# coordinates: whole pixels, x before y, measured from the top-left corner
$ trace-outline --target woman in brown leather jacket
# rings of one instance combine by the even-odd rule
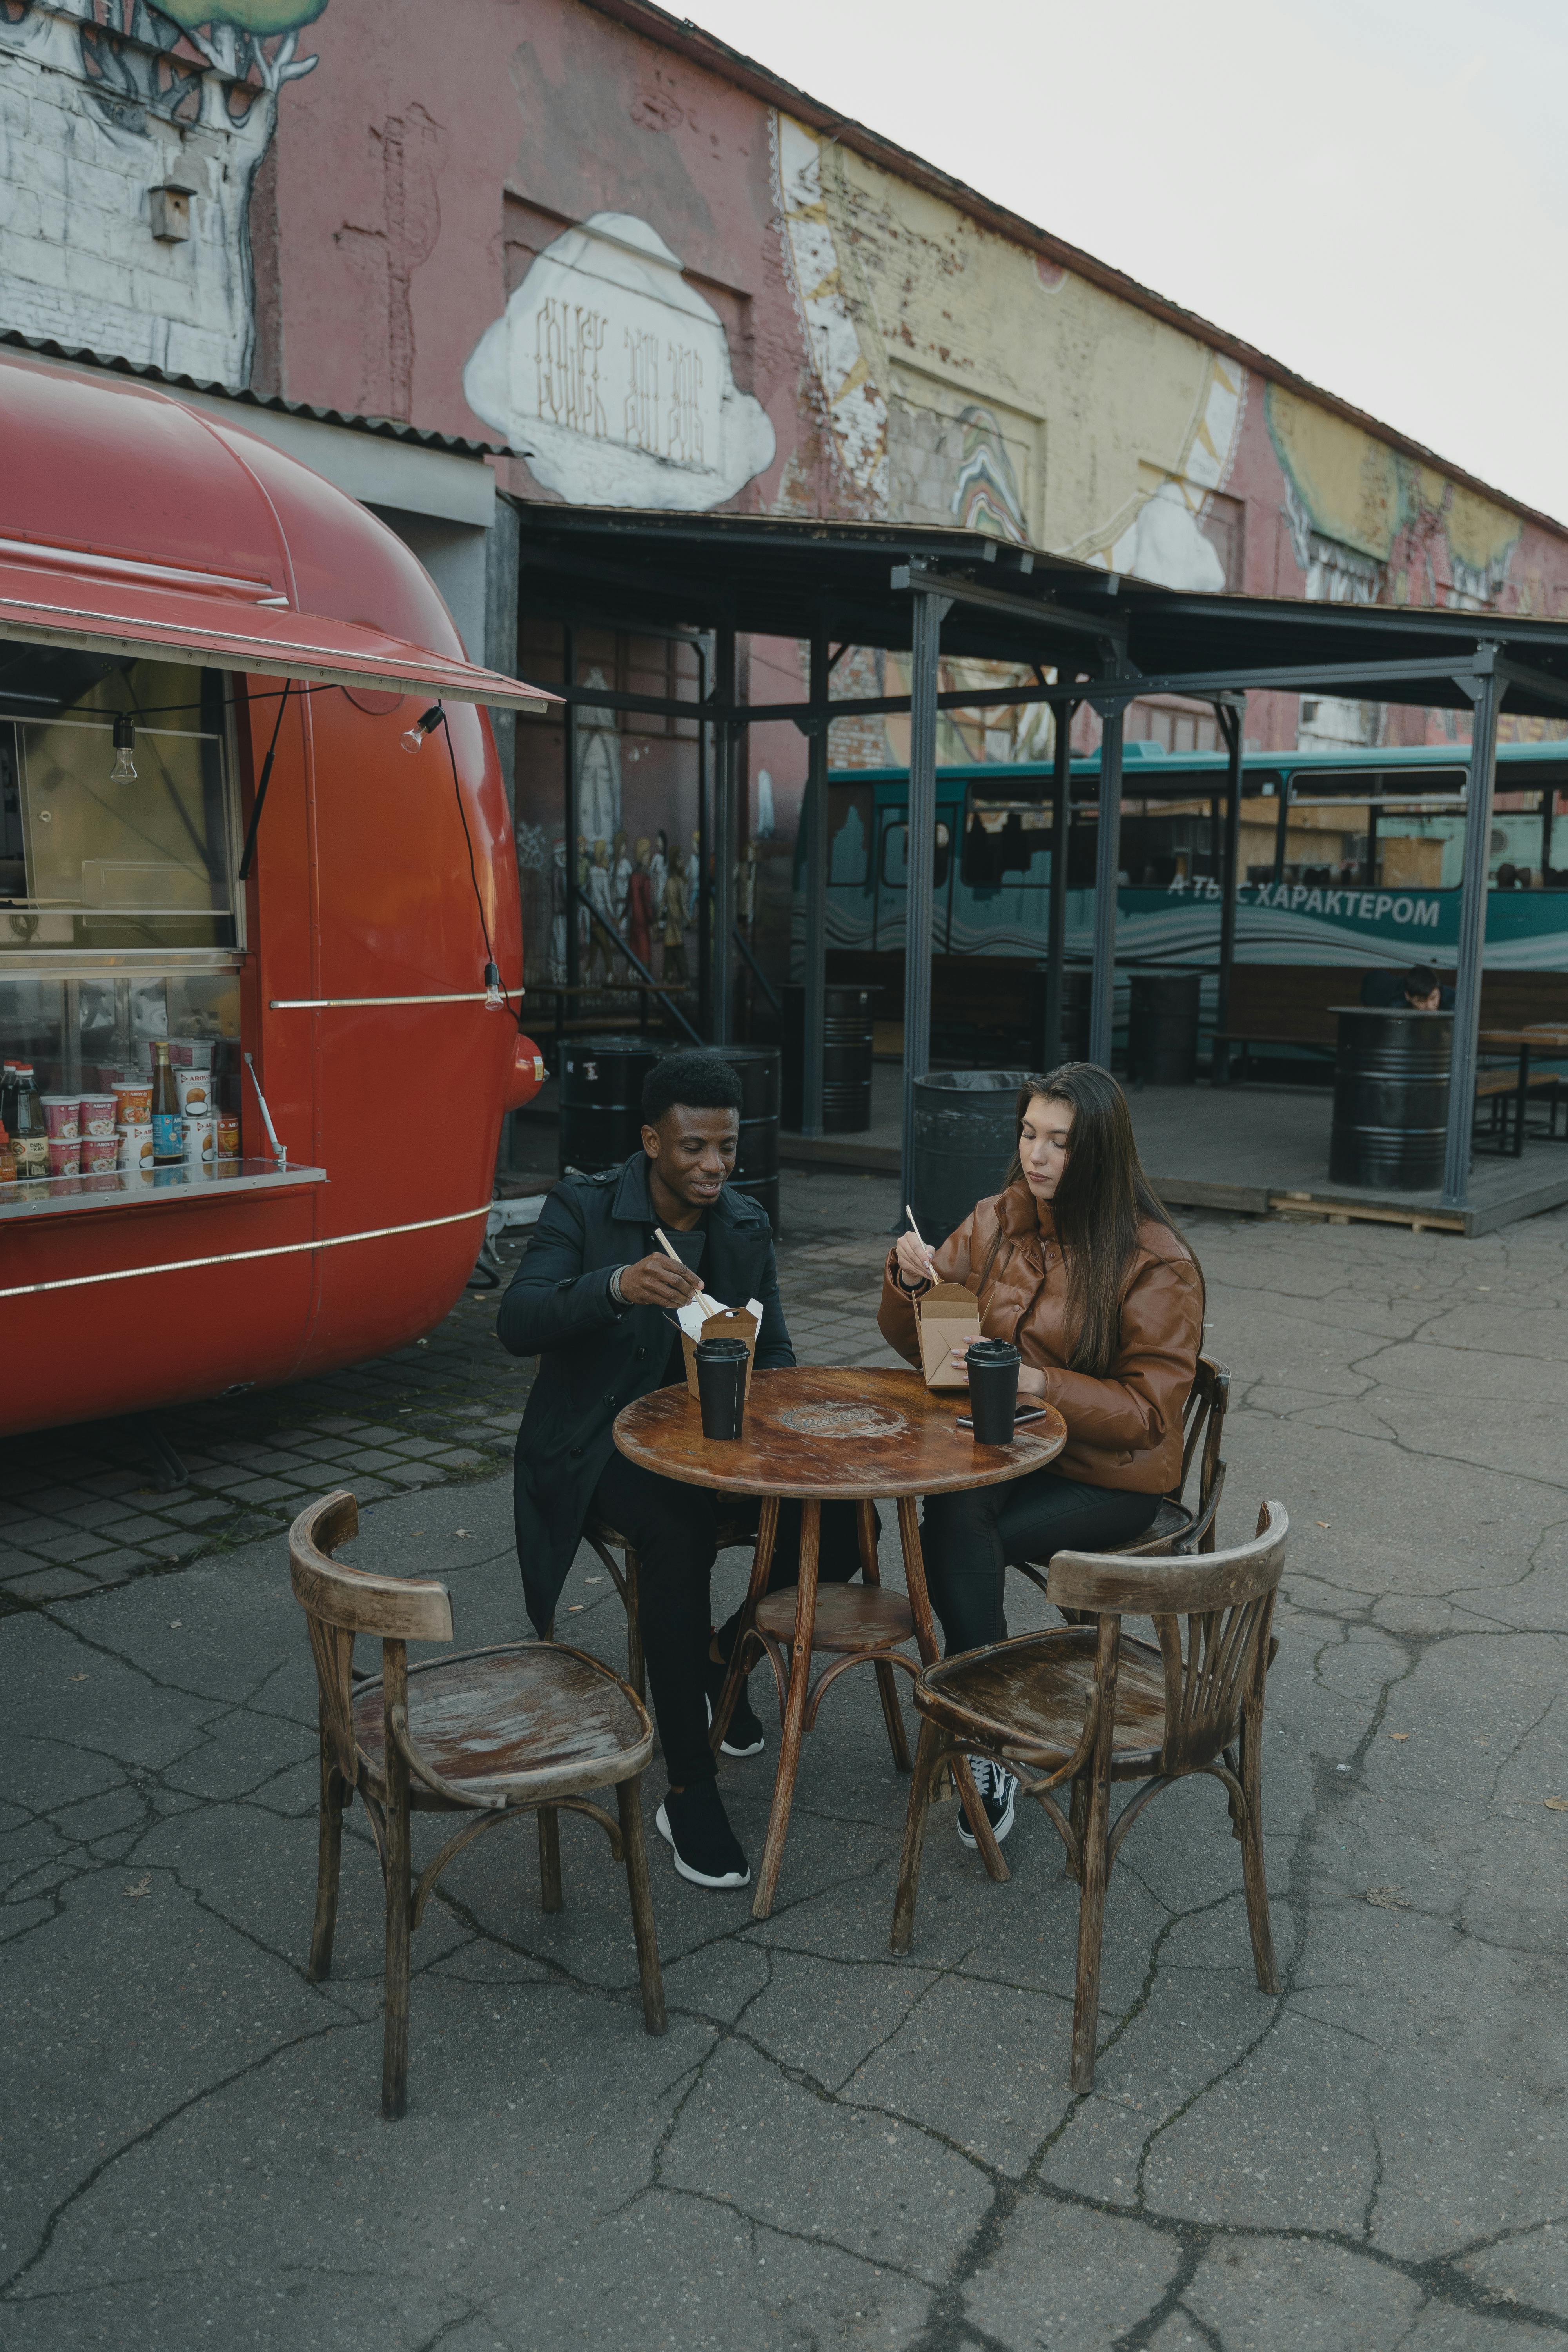
[[[933,1279],[962,1282],[978,1296],[983,1335],[1015,1341],[1020,1351],[1019,1400],[1042,1399],[1062,1412],[1068,1440],[1053,1466],[1005,1484],[924,1500],[922,1538],[928,1588],[950,1654],[1006,1638],[1003,1588],[1007,1560],[1045,1561],[1061,1549],[1104,1550],[1132,1540],[1151,1525],[1163,1496],[1180,1484],[1184,1415],[1201,1344],[1205,1301],[1201,1269],[1142,1175],[1125,1097],[1114,1077],[1093,1064],[1069,1064],[1019,1088],[1017,1151],[1001,1193],[984,1200],[933,1255],[911,1234],[901,1237],[889,1259],[878,1323],[887,1339],[915,1364],[920,1361],[912,1300]],[[1000,1836],[1011,1825],[1012,1792],[981,1790]]]

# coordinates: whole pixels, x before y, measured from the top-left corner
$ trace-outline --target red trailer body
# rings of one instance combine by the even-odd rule
[[[0,423],[8,457],[0,493],[0,709],[15,740],[10,866],[0,864],[0,1036],[31,1045],[44,1088],[91,1089],[98,1019],[205,1023],[241,1077],[242,1159],[148,1181],[80,1178],[0,1190],[0,1432],[10,1433],[281,1382],[396,1348],[431,1328],[458,1296],[483,1238],[502,1113],[531,1094],[543,1073],[518,1020],[522,965],[515,860],[501,773],[481,700],[538,709],[548,698],[472,667],[428,576],[392,531],[337,489],[262,441],[142,384],[118,384],[26,360],[0,360]],[[136,724],[170,779],[153,802],[123,800],[103,777],[113,712],[151,680],[165,705]],[[248,883],[237,884],[238,849],[276,725],[277,746]],[[60,684],[62,662],[104,668],[63,718],[28,681]],[[399,739],[439,698],[447,718],[410,758]],[[176,698],[204,677],[209,723],[182,713]],[[84,855],[122,845],[137,811],[147,856]],[[483,1001],[491,952],[510,997],[503,1010]],[[279,1168],[261,1117],[258,1088],[288,1160]],[[57,856],[79,834],[81,877]]]

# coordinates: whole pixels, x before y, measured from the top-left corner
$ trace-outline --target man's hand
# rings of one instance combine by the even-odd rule
[[[677,1312],[702,1290],[701,1276],[676,1260],[658,1252],[621,1269],[619,1282],[622,1297],[632,1306],[651,1306]]]
[[[913,1234],[900,1235],[895,1246],[895,1257],[906,1289],[920,1289],[936,1279],[931,1250]]]

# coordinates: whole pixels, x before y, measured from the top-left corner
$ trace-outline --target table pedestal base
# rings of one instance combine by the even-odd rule
[[[899,1649],[912,1637],[924,1664],[938,1656],[934,1629],[926,1595],[916,1507],[912,1498],[900,1497],[897,1509],[910,1601],[880,1589],[873,1507],[868,1499],[856,1505],[863,1584],[817,1587],[821,1506],[810,1499],[803,1503],[799,1583],[769,1594],[766,1590],[776,1535],[777,1500],[763,1502],[750,1586],[710,1738],[716,1752],[723,1738],[743,1675],[759,1651],[768,1655],[781,1700],[781,1739],[772,1809],[752,1912],[759,1920],[772,1914],[804,1736],[814,1727],[820,1702],[829,1685],[856,1664],[873,1664],[894,1761],[900,1771],[910,1770],[910,1759],[892,1670],[896,1664],[916,1677],[920,1667]],[[952,1758],[953,1776],[988,1873],[998,1882],[1010,1876],[975,1790],[966,1758]],[[817,1649],[834,1654],[835,1660],[812,1684],[811,1659]]]

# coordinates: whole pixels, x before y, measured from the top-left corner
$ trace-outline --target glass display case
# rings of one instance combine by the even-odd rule
[[[224,674],[157,661],[108,661],[105,656],[26,646],[0,648],[0,1056],[32,1061],[40,1092],[108,1084],[110,1073],[147,1070],[158,1038],[210,1043],[237,1110],[238,977],[244,941],[241,896],[237,887],[231,690]]]

